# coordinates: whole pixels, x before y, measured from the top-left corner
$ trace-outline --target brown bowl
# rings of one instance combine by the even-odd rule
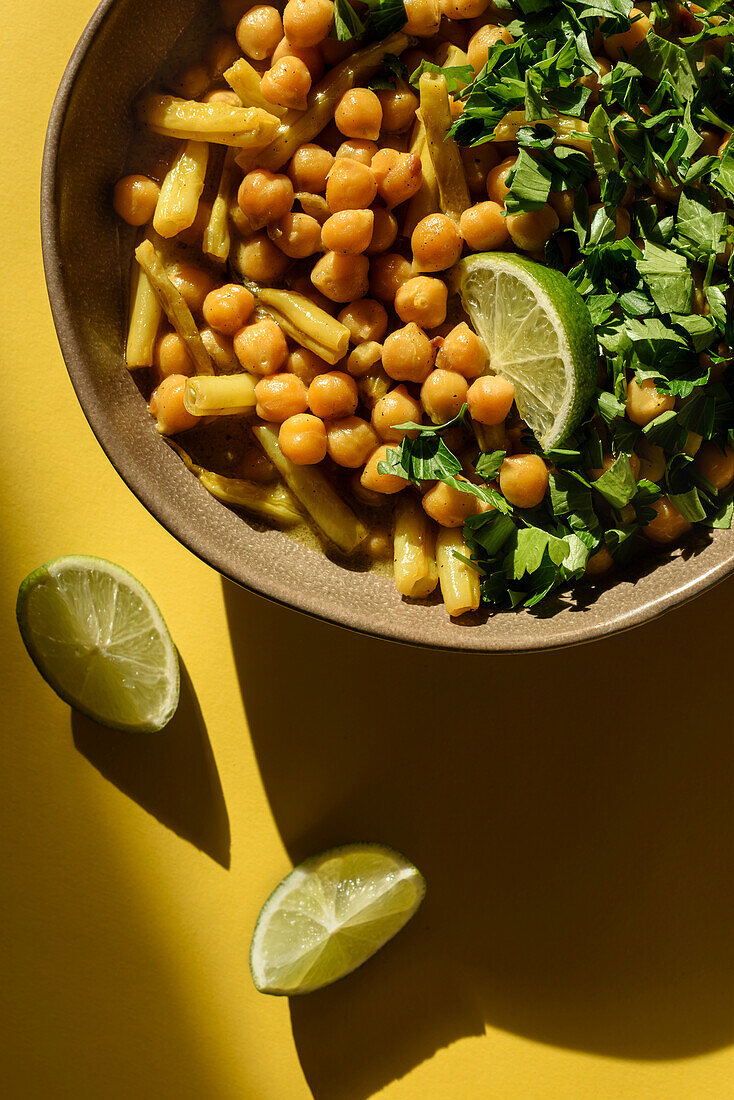
[[[140,393],[123,362],[124,279],[128,242],[122,242],[110,203],[111,188],[122,172],[132,132],[130,106],[138,90],[151,79],[171,54],[184,57],[205,25],[212,0],[103,0],[83,33],[64,74],[50,117],[42,170],[42,242],[47,285],[56,328],[71,380],[89,423],[110,460],[136,496],[177,539],[228,578],[271,599],[329,621],[380,637],[427,646],[494,652],[545,649],[587,641],[637,626],[689,600],[734,572],[734,531],[699,535],[663,559],[650,557],[616,579],[597,586],[579,585],[571,596],[548,600],[539,612],[481,613],[450,621],[439,601],[412,603],[401,600],[389,578],[347,569],[274,530],[261,530],[211,497],[158,436]]]

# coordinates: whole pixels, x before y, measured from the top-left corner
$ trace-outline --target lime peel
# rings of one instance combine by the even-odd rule
[[[383,845],[364,843],[331,849],[300,864],[281,881],[262,907],[254,930],[250,953],[250,968],[255,986],[260,992],[277,995],[292,995],[310,992],[336,981],[357,969],[405,925],[420,905],[425,894],[425,879],[403,855]]]
[[[179,701],[180,679],[178,656],[162,614],[144,586],[121,566],[103,559],[85,555],[69,555],[52,560],[30,573],[20,585],[15,614],[24,643],[39,672],[56,693],[72,707],[108,728],[134,732],[154,732],[167,724],[175,712]]]
[[[589,310],[573,284],[560,272],[512,253],[478,253],[465,258],[453,269],[452,280],[462,299],[463,306],[489,353],[489,370],[513,382],[518,411],[546,452],[568,439],[583,418],[596,388],[598,349]]]

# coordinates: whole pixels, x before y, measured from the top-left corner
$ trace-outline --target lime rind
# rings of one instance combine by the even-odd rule
[[[588,308],[572,283],[561,273],[518,255],[507,253],[478,253],[464,259],[454,269],[453,280],[475,329],[488,348],[490,371],[505,376],[513,383],[518,410],[545,451],[564,443],[581,422],[595,391],[598,353],[594,330]]]
[[[20,585],[15,614],[26,649],[44,680],[67,704],[102,725],[127,732],[154,732],[169,723],[179,703],[180,672],[177,652],[161,612],[145,587],[124,568],[104,559],[86,555],[71,555],[51,560],[30,573]]]
[[[422,874],[404,856],[389,847],[376,844],[351,844],[332,849],[306,860],[285,877],[263,905],[255,925],[250,952],[250,970],[257,990],[271,995],[288,996],[311,992],[351,974],[403,928],[422,902],[426,887]]]

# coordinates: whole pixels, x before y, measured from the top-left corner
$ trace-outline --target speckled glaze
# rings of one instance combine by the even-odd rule
[[[734,531],[698,535],[664,559],[648,559],[613,583],[578,587],[573,597],[547,601],[539,613],[479,613],[451,622],[439,601],[403,602],[388,578],[346,569],[274,530],[259,531],[210,496],[157,435],[142,398],[123,361],[124,266],[130,243],[120,235],[110,204],[111,187],[122,172],[131,133],[130,103],[171,53],[186,56],[187,42],[205,22],[210,0],[103,0],[83,33],[64,75],[50,117],[43,164],[41,205],[43,254],[49,295],[60,344],[77,397],[100,444],[131,490],[174,536],[223,575],[275,601],[352,629],[402,642],[462,650],[512,652],[555,648],[584,642],[634,627],[686,602],[734,572]]]

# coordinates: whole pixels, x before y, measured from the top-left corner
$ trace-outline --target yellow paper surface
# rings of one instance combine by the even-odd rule
[[[389,1100],[722,1100],[734,1096],[734,736],[732,717],[734,583],[725,584],[687,608],[634,633],[572,651],[517,658],[446,656],[363,639],[271,605],[226,583],[167,534],[133,497],[104,457],[77,404],[56,343],[42,276],[37,210],[40,161],[46,118],[64,65],[94,5],[88,0],[4,0],[0,74],[5,112],[2,139],[1,509],[0,915],[2,919],[0,1094],[14,1100],[356,1100],[376,1095]],[[40,562],[66,552],[86,552],[118,560],[150,588],[168,621],[187,669],[181,710],[169,729],[151,739],[113,734],[72,715],[35,673],[14,626],[13,603],[20,579]],[[412,924],[360,972],[330,989],[294,1002],[257,995],[250,981],[246,954],[260,903],[294,862],[324,847],[352,840],[377,840],[399,847],[425,871],[429,896]]]

